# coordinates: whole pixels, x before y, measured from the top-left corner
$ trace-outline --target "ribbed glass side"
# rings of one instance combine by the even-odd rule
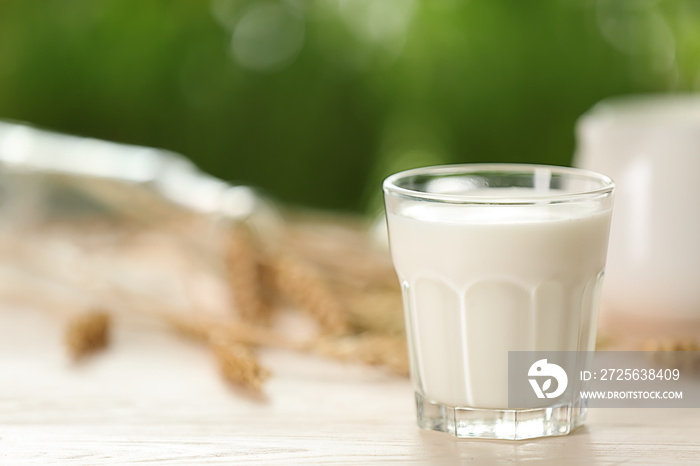
[[[507,280],[491,280],[477,282],[462,290],[455,290],[446,282],[435,277],[419,277],[412,282],[403,281],[404,303],[413,382],[416,393],[419,427],[449,433],[458,437],[517,439],[566,434],[583,422],[586,410],[578,400],[541,409],[516,410],[508,409],[508,351],[591,351],[595,341],[598,299],[603,273],[570,281],[551,279],[530,287]]]

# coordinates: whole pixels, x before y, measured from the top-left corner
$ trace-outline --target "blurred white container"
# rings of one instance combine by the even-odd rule
[[[620,97],[600,102],[580,118],[577,127],[578,144],[575,165],[603,173],[614,179],[618,187],[609,246],[607,271],[603,291],[603,305],[606,309],[639,315],[700,320],[700,94]]]

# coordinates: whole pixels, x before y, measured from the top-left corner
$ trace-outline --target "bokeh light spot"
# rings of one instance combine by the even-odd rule
[[[286,5],[270,3],[253,4],[241,17],[234,29],[231,47],[231,51],[234,58],[239,65],[245,68],[262,71],[276,71],[284,68],[293,62],[301,50],[304,42],[305,26],[303,18],[291,7]]]
[[[345,22],[359,37],[374,43],[385,43],[404,36],[413,16],[416,5],[414,0],[339,0],[340,13]]]

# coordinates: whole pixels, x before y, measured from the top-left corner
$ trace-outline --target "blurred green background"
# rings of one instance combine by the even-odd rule
[[[602,98],[616,94],[700,90],[700,0],[186,0],[16,0],[0,2],[0,118],[21,120],[59,131],[170,149],[192,158],[202,169],[226,180],[254,185],[284,202],[355,211],[376,210],[382,177],[397,170],[428,164],[484,161],[570,164],[574,148],[573,126],[577,117]]]

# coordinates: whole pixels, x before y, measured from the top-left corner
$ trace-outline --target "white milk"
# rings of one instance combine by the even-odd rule
[[[605,261],[611,210],[597,211],[598,203],[527,206],[458,206],[428,202],[404,205],[402,212],[388,214],[393,261],[403,287],[413,380],[417,390],[428,400],[452,407],[508,408],[507,360],[509,350],[594,350],[598,299]]]

